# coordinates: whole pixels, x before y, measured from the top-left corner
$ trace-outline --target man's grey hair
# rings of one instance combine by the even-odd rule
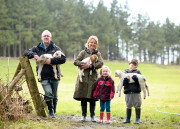
[[[52,35],[50,31],[49,30],[45,30],[43,31],[41,36],[43,37],[45,33],[49,33],[50,37],[52,37]]]

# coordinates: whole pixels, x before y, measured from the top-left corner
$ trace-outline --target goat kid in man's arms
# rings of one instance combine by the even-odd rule
[[[53,55],[51,54],[44,54],[40,56],[38,62],[37,60],[38,68],[38,81],[41,81],[41,72],[44,64],[46,60],[50,58],[55,58],[53,57],[57,58],[61,58],[61,55],[65,56],[64,53],[63,53],[60,51],[56,51]],[[55,79],[58,80],[57,74],[56,65],[52,65]],[[60,68],[60,66],[58,63],[57,67],[61,77],[63,77],[63,75]]]

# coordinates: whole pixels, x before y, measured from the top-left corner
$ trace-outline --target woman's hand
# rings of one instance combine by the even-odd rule
[[[86,69],[90,67],[90,64],[88,63],[83,63],[85,64],[81,64],[81,69]]]

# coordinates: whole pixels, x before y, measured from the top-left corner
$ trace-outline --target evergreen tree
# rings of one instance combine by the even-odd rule
[[[113,47],[111,44],[111,48],[113,48],[110,50],[114,52],[113,58],[111,57],[112,59],[114,58],[116,60],[121,60],[123,58],[121,53],[120,50],[120,29],[119,16],[120,18],[119,13],[118,1],[117,0],[113,0],[113,2],[111,4],[110,17],[112,20],[112,26],[114,38],[114,42],[113,40],[111,41],[115,43],[113,43]],[[111,51],[110,56],[112,56],[113,53]]]
[[[164,42],[164,31],[162,27],[160,27],[160,23],[156,24],[153,22],[149,22],[148,26],[147,27],[146,33],[147,35],[146,44],[147,48],[144,50],[148,52],[149,62],[154,63],[156,63],[159,57],[161,58],[161,63],[164,63],[164,44],[163,46]]]
[[[7,47],[10,46],[11,35],[11,31],[9,25],[10,20],[7,14],[8,13],[8,9],[4,0],[0,0],[0,23],[1,23],[0,26],[0,36],[1,34],[0,39],[0,46],[2,47],[1,52],[2,56],[6,56],[7,55],[6,50]]]
[[[128,60],[128,58],[129,52],[131,48],[130,46],[132,46],[131,42],[132,38],[132,33],[131,24],[129,23],[129,19],[130,15],[128,7],[128,3],[127,4],[127,1],[125,5],[123,9],[120,5],[119,16],[120,32],[120,36],[122,43],[122,48],[123,52],[125,50],[126,55],[125,59]],[[125,47],[124,45],[125,42]]]
[[[163,25],[165,34],[164,37],[165,35],[165,45],[166,49],[165,47],[167,53],[168,59],[168,64],[172,63],[170,61],[170,56],[171,48],[175,43],[175,34],[176,36],[175,31],[175,24],[170,22],[170,21],[167,17],[166,21],[167,22]]]
[[[147,28],[147,24],[148,22],[146,17],[145,16],[143,17],[142,15],[138,14],[138,18],[136,22],[134,23],[133,28],[134,33],[133,36],[133,42],[135,43],[134,47],[133,54],[134,57],[138,55],[140,61],[142,61],[142,58],[144,54],[143,53],[144,51],[142,50],[146,49],[146,42],[147,34],[145,33]]]
[[[97,8],[98,9],[95,9],[92,15],[92,18],[91,19],[94,31],[94,33],[99,39],[99,48],[98,48],[101,52],[104,59],[110,59],[110,53],[112,50],[110,48],[111,45],[115,45],[112,43],[116,43],[112,41],[114,41],[113,29],[112,26],[112,21],[110,17],[110,15],[107,9],[104,5],[102,0],[100,0],[98,5]]]

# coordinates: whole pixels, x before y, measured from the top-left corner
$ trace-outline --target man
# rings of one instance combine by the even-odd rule
[[[48,107],[50,117],[52,118],[56,118],[55,114],[56,110],[56,107],[58,99],[57,90],[58,92],[58,86],[60,79],[59,72],[57,68],[58,78],[58,80],[55,79],[53,70],[52,65],[56,65],[65,63],[66,59],[67,58],[63,55],[61,55],[61,58],[50,58],[46,60],[42,70],[41,73],[41,80],[42,78],[41,84],[43,88],[45,93],[45,97],[44,98]],[[40,56],[44,54],[52,54],[52,55],[57,51],[61,51],[61,49],[52,42],[52,36],[49,30],[44,30],[41,37],[42,41],[42,42],[28,50],[25,50],[24,52],[24,56],[28,56],[29,59],[33,58],[37,61],[36,62],[38,61]],[[36,66],[36,70],[38,71],[38,66]]]

